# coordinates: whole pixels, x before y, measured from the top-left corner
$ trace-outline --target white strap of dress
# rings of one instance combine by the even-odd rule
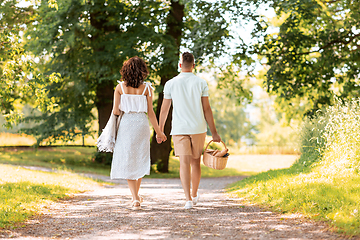
[[[121,87],[123,95],[124,94],[125,94],[123,87],[123,82],[120,82]]]
[[[145,88],[142,94],[143,95],[144,95],[147,89],[151,88],[153,90],[155,89],[152,87],[152,83],[150,82],[145,82],[146,87]],[[151,92],[149,89],[149,95],[151,98]]]

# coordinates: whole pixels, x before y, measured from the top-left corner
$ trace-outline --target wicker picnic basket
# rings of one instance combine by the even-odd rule
[[[215,150],[207,149],[210,143],[214,141],[212,139],[207,145],[204,151],[203,158],[203,162],[205,166],[215,169],[220,170],[224,169],[226,166],[228,158],[228,156],[224,157],[220,157],[212,156],[212,155]],[[226,149],[226,147],[225,142],[221,141],[223,144]]]

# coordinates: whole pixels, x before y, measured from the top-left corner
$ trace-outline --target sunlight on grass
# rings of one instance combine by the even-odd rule
[[[94,154],[96,151],[96,147],[56,147],[40,148],[36,149],[32,148],[23,148],[19,147],[14,149],[0,148],[0,163],[4,163],[16,165],[34,166],[45,167],[53,169],[81,173],[91,173],[109,176],[111,166],[98,163],[94,161]],[[270,169],[277,169],[290,166],[298,157],[297,155],[230,155],[227,166],[224,170],[215,170],[202,165],[202,177],[217,177],[230,176],[249,175]],[[153,166],[151,175],[145,177],[154,178],[179,178],[179,161],[177,157],[171,156],[169,162],[169,173],[160,173],[156,171],[156,166]]]
[[[229,190],[232,195],[249,200],[255,203],[267,206],[274,210],[286,213],[298,212],[315,219],[326,221],[340,232],[344,233],[349,236],[360,235],[360,117],[360,99],[344,103],[339,102],[334,106],[328,108],[323,112],[319,112],[311,119],[306,121],[302,129],[301,157],[294,165],[287,169],[273,170],[255,175],[245,179],[233,185]]]
[[[36,139],[30,135],[22,134],[11,133],[1,132],[0,135],[0,146],[31,146],[35,144],[36,143]],[[83,144],[83,140],[81,136],[74,138],[74,141],[68,141],[64,142],[59,140],[54,142],[53,145],[77,145],[81,146]],[[97,138],[87,135],[84,139],[84,144],[86,145],[90,145],[95,146],[96,144],[96,140]],[[45,141],[42,145],[46,145]]]
[[[333,225],[339,227],[340,232],[345,232],[352,235],[360,233],[360,175],[351,173],[344,175],[338,175],[336,176],[323,174],[322,168],[317,168],[309,173],[298,173],[295,169],[271,171],[254,176],[237,183],[228,190],[238,197],[244,197],[256,203],[265,205],[275,210],[285,213],[299,212],[309,217],[328,221]]]
[[[251,171],[243,171],[236,169],[235,165],[234,164],[234,168],[226,167],[225,169],[221,170],[217,170],[210,168],[206,166],[201,162],[201,176],[205,178],[208,177],[220,177],[231,176],[250,175],[255,173]],[[179,178],[179,171],[180,165],[179,158],[175,157],[176,156],[171,156],[169,162],[169,173],[160,173],[153,169],[150,175],[145,177],[148,178]]]
[[[68,196],[71,194],[92,189],[99,185],[95,181],[78,176],[79,175],[52,173],[48,173],[23,169],[24,168],[5,165],[0,165],[0,228],[11,226],[18,222],[21,222],[25,220],[36,213],[51,201]]]
[[[23,134],[3,133],[5,132],[1,133],[0,134],[0,146],[30,146],[36,143],[36,139],[34,137],[24,134]]]
[[[104,175],[109,175],[110,170],[110,166],[101,165],[93,161],[93,155],[96,151],[95,147],[52,147],[47,148],[41,148],[37,149],[29,148],[24,148],[10,149],[0,148],[0,163],[8,163],[16,165],[20,165],[35,166],[53,168],[53,169],[70,171],[82,173],[94,173]]]

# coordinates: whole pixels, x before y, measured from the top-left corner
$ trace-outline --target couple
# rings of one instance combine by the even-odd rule
[[[200,159],[204,145],[208,123],[214,141],[218,143],[221,139],[216,130],[208,97],[208,87],[206,81],[196,76],[192,72],[194,68],[194,56],[190,53],[186,52],[182,54],[180,65],[181,73],[166,83],[164,89],[164,98],[160,112],[159,125],[154,112],[152,104],[153,94],[151,84],[144,81],[148,74],[147,66],[141,58],[133,57],[124,63],[120,72],[123,81],[118,84],[114,93],[114,101],[113,114],[119,115],[120,111],[124,111],[119,127],[115,144],[111,169],[111,179],[126,179],[132,195],[132,208],[135,210],[139,209],[143,199],[138,194],[142,178],[150,173],[150,133],[148,120],[145,113],[148,113],[148,117],[156,133],[156,140],[160,144],[168,139],[163,131],[171,104],[173,104],[173,114],[171,135],[173,136],[175,155],[180,158],[180,177],[186,198],[185,209],[191,209],[199,200],[198,188],[201,176]],[[193,189],[190,195],[190,181]]]

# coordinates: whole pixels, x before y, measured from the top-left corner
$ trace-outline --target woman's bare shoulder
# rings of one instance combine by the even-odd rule
[[[118,81],[118,83],[115,89],[115,91],[120,93],[121,95],[122,93],[122,91],[121,86],[122,82]]]

